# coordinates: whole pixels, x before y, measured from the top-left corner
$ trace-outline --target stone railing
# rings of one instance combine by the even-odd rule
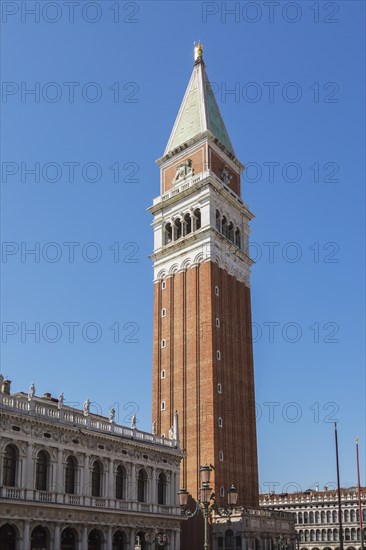
[[[45,420],[49,419],[53,423],[57,422],[62,425],[74,425],[93,431],[139,441],[144,443],[172,448],[177,448],[177,441],[120,425],[110,421],[106,418],[100,417],[91,413],[86,415],[81,411],[65,406],[59,409],[57,403],[46,403],[39,398],[35,398],[31,401],[27,401],[26,397],[8,396],[0,393],[0,410],[5,410],[10,412],[14,412],[31,417],[37,417]]]
[[[2,487],[0,490],[0,495],[5,498],[18,500],[23,498],[23,491],[20,489],[14,488]]]
[[[174,515],[180,516],[181,512],[178,505],[160,505],[149,503],[141,503],[134,500],[122,500],[111,498],[96,497],[52,492],[9,487],[3,487],[0,487],[0,499],[4,499],[37,503],[50,503],[58,505],[75,506],[99,509],[142,512],[147,514]]]
[[[286,496],[277,495],[265,496],[267,497],[262,496],[260,500],[260,505],[263,506],[284,505],[295,505],[299,503],[308,503],[323,502],[331,504],[338,502],[338,496],[336,492],[323,492],[319,493],[315,491],[310,494],[289,494]],[[346,491],[342,490],[341,495],[341,501],[357,501],[358,497],[357,493],[353,491]],[[364,489],[361,490],[361,499],[366,500],[366,493]]]

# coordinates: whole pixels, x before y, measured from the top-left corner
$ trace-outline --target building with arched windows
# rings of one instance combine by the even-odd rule
[[[294,525],[295,518],[293,514],[285,511],[272,511],[256,508],[242,507],[234,510],[229,522],[227,517],[215,515],[213,525],[213,539],[212,546],[213,550],[296,550],[296,539]]]
[[[339,550],[339,517],[338,494],[336,489],[321,491],[312,490],[294,493],[261,495],[260,502],[263,509],[285,512],[290,512],[295,514],[298,550]],[[344,550],[361,550],[361,536],[358,497],[358,491],[356,487],[341,489],[341,506]],[[361,490],[361,504],[363,520],[364,540],[366,540],[366,489],[364,486]]]
[[[114,419],[114,413],[108,418],[92,413],[87,401],[82,411],[65,405],[62,398],[55,399],[49,394],[39,398],[33,392],[10,395],[10,381],[3,381],[0,388],[0,550],[92,550],[179,549],[181,512],[177,500],[179,485],[179,470],[182,453],[179,448],[177,425],[170,435],[175,435],[171,439],[139,431],[134,426],[130,428],[117,424]]]

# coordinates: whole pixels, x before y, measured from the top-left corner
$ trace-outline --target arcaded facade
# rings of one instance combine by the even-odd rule
[[[137,430],[134,418],[130,428],[115,423],[115,413],[112,408],[109,418],[92,413],[89,399],[84,404],[83,411],[65,405],[62,393],[57,400],[49,394],[37,398],[33,384],[28,392],[11,395],[9,382],[4,380],[0,387],[0,549],[5,550],[126,550],[161,548],[178,550],[180,546],[180,509],[176,499],[179,486],[179,467],[182,456],[177,439],[165,438]]]
[[[284,511],[293,513],[296,520],[296,527],[298,546],[298,550],[339,550],[339,519],[338,494],[336,490],[326,490],[320,491],[309,491],[298,493],[261,495],[260,503],[263,508],[278,511]],[[357,487],[341,489],[341,507],[344,550],[361,550],[361,534],[358,495]],[[364,540],[366,540],[366,488],[362,487],[361,492],[361,501],[362,519],[364,534]]]

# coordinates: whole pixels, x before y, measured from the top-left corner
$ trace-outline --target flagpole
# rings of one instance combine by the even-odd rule
[[[363,522],[362,512],[361,493],[360,478],[359,459],[358,438],[357,436],[356,438],[356,456],[357,470],[358,490],[358,494],[359,516],[360,533],[361,541],[361,550],[364,550],[364,543]]]
[[[338,443],[337,425],[336,421],[334,424],[335,432],[335,437],[336,459],[337,478],[338,494],[338,504],[339,526],[339,536],[340,550],[344,550],[343,539],[342,517],[341,496],[340,480],[339,469]]]

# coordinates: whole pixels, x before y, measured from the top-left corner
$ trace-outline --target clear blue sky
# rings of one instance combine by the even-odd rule
[[[119,421],[124,422],[136,410],[140,428],[150,430],[153,274],[149,255],[152,251],[151,215],[145,211],[159,191],[159,169],[153,162],[163,153],[193,66],[193,41],[202,40],[207,69],[237,155],[248,168],[242,194],[256,216],[252,224],[252,256],[258,260],[252,271],[252,295],[260,483],[264,491],[273,482],[280,492],[291,481],[301,488],[335,482],[333,419],[338,419],[342,484],[355,484],[354,436],[359,434],[363,484],[365,463],[364,244],[364,2],[315,2],[275,3],[270,10],[266,2],[113,2],[82,2],[70,8],[62,2],[39,2],[40,12],[32,15],[36,2],[2,2],[2,257],[2,373],[13,380],[13,390],[27,390],[33,380],[38,392],[64,393],[67,402],[82,403],[88,396],[106,415],[110,405],[118,406]],[[39,323],[39,341],[25,331]],[[39,262],[24,249],[39,249]],[[237,5],[241,8],[234,15],[226,12]],[[26,171],[33,167],[40,173],[35,176]]]

